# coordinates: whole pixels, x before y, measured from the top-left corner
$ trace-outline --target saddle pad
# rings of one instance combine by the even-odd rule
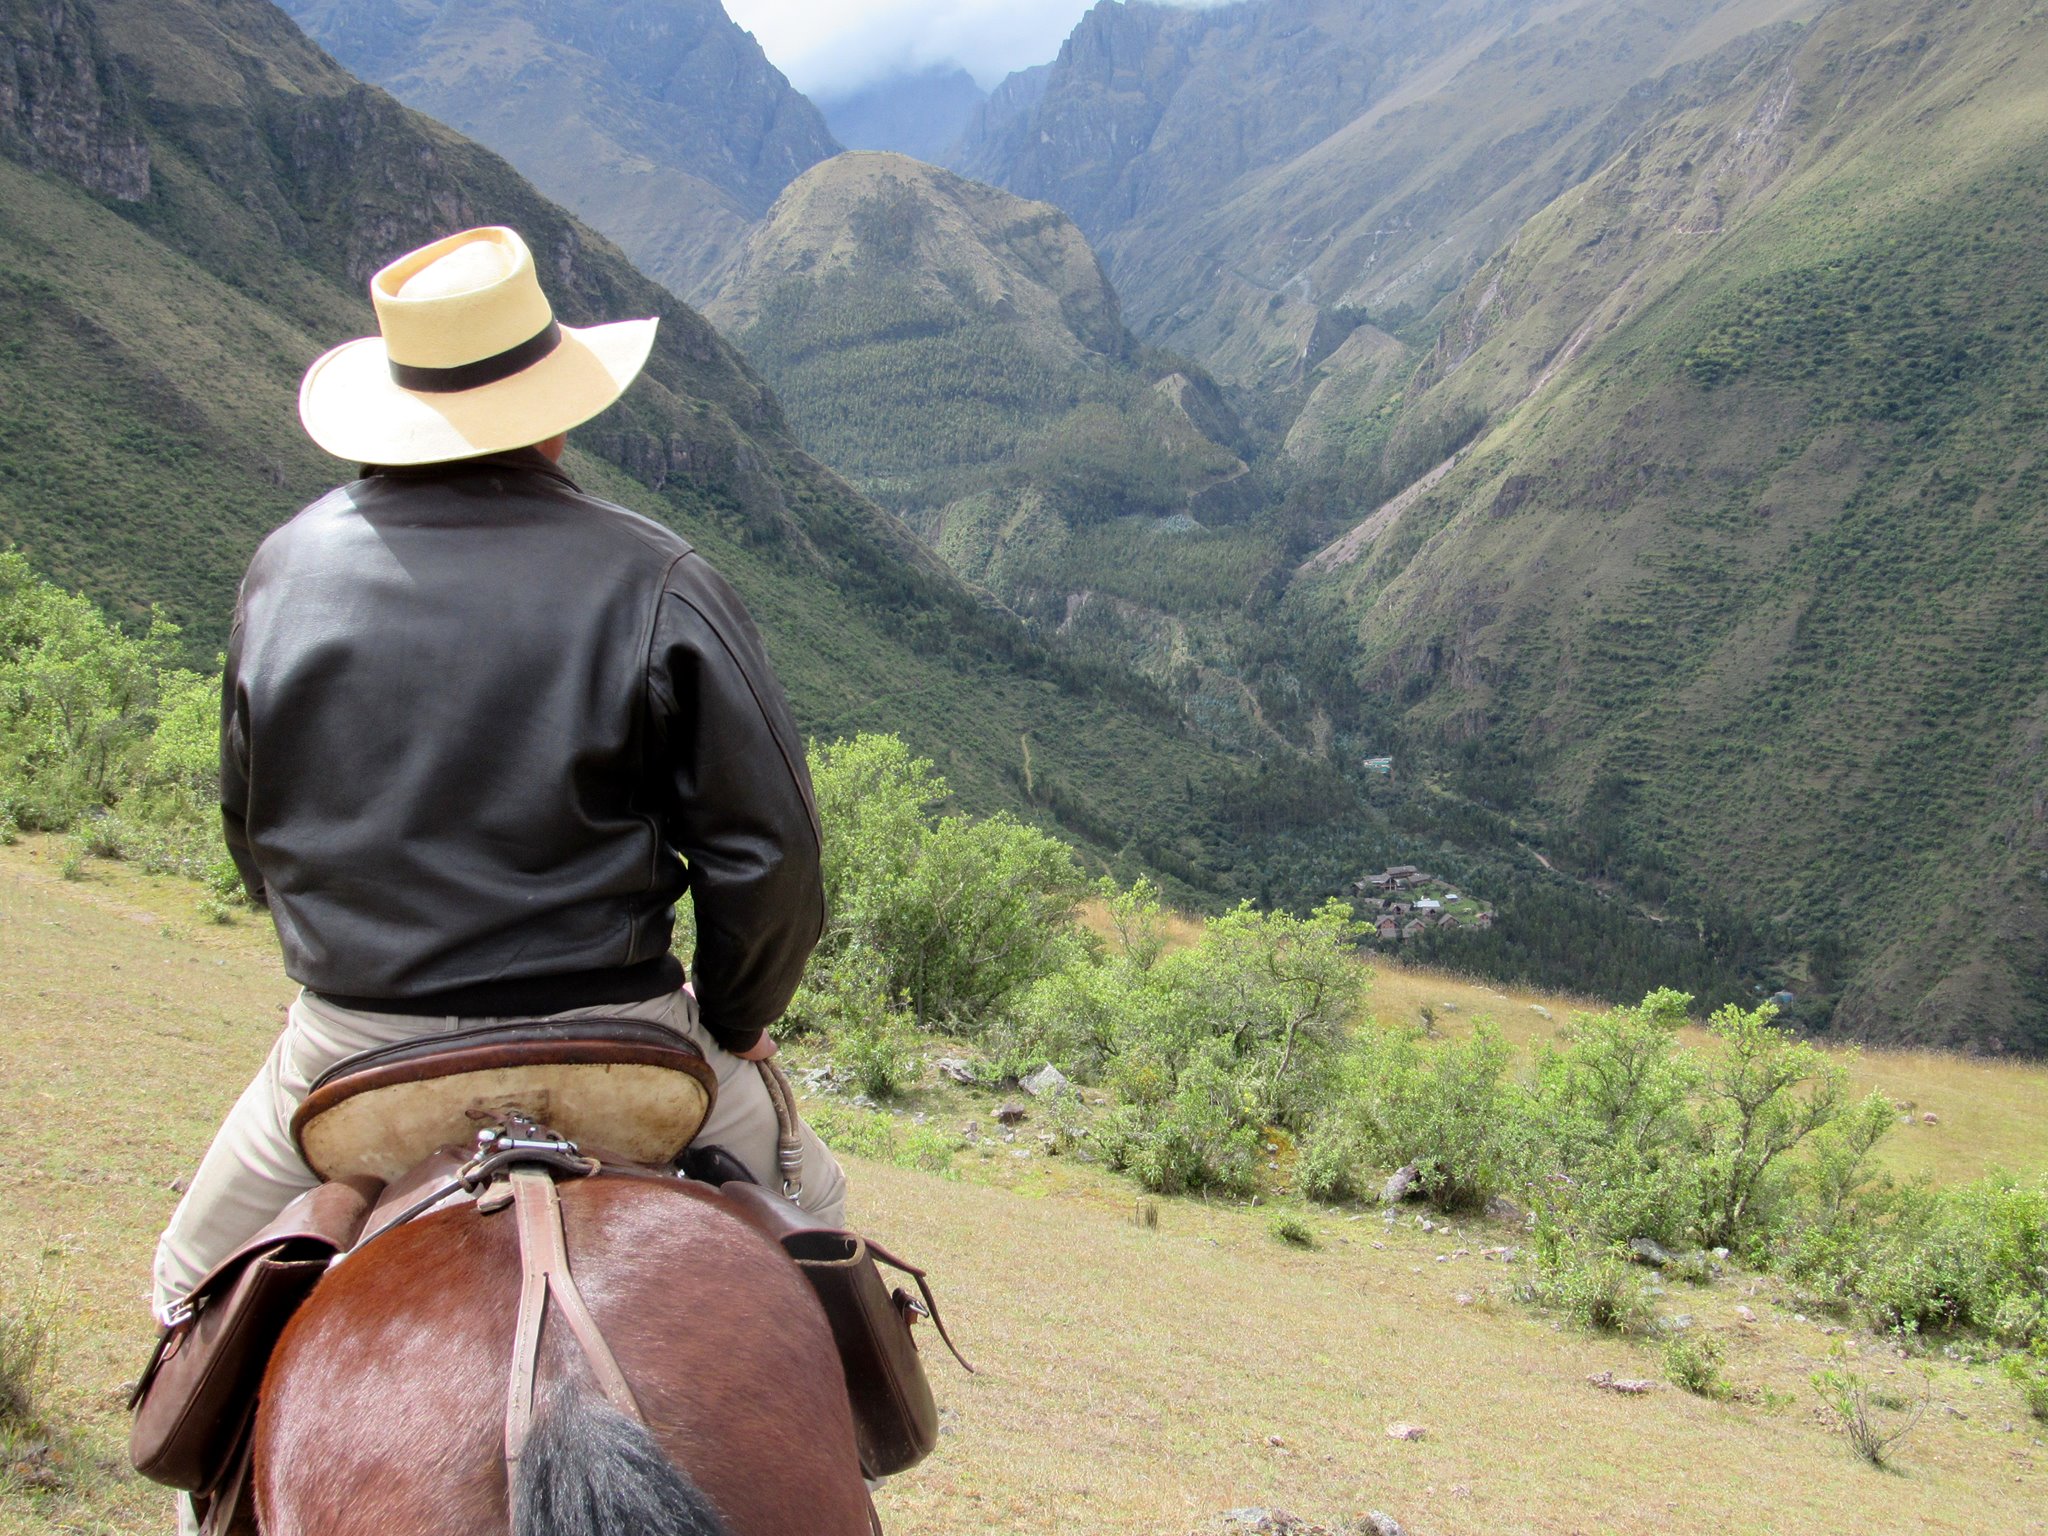
[[[674,1159],[702,1127],[715,1099],[716,1075],[691,1041],[641,1020],[580,1019],[492,1025],[410,1040],[350,1057],[320,1077],[292,1120],[293,1135],[308,1164],[325,1179],[365,1174],[391,1182],[443,1145],[470,1143],[483,1115],[514,1110],[573,1141],[598,1145],[626,1160],[658,1164]]]

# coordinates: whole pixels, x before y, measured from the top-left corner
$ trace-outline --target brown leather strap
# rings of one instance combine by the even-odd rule
[[[923,1309],[933,1322],[941,1338],[958,1363],[970,1374],[976,1374],[975,1369],[965,1358],[952,1339],[940,1314],[925,1270],[900,1259],[871,1239],[864,1239],[869,1253],[877,1260],[910,1276],[918,1287],[923,1299]]]
[[[520,1243],[522,1278],[507,1399],[505,1445],[508,1479],[516,1485],[517,1467],[532,1428],[540,1340],[550,1295],[559,1307],[607,1399],[624,1414],[645,1422],[632,1390],[575,1284],[569,1263],[558,1195],[552,1175],[542,1169],[521,1167],[509,1172]]]
[[[793,1089],[779,1066],[771,1059],[763,1059],[756,1064],[775,1108],[778,1125],[778,1163],[784,1197],[794,1202],[799,1201],[802,1193],[803,1149],[800,1120]]]

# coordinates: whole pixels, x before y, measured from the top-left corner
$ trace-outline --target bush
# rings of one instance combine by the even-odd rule
[[[1539,1261],[1535,1271],[1523,1287],[1524,1299],[1559,1312],[1579,1326],[1596,1332],[1634,1334],[1648,1330],[1654,1311],[1634,1268],[1620,1255],[1611,1251],[1589,1252],[1569,1247],[1558,1247],[1545,1254],[1539,1246]]]
[[[1315,1249],[1318,1245],[1314,1230],[1304,1218],[1294,1213],[1281,1213],[1274,1216],[1270,1224],[1270,1230],[1276,1239],[1288,1245],[1305,1249]]]
[[[1300,1155],[1295,1169],[1300,1191],[1310,1199],[1331,1204],[1359,1197],[1364,1188],[1360,1175],[1369,1158],[1361,1135],[1335,1105],[1330,1111],[1316,1118],[1300,1143]]]
[[[1440,1208],[1451,1210],[1482,1208],[1489,1196],[1514,1185],[1524,1164],[1531,1133],[1524,1097],[1505,1076],[1512,1052],[1497,1030],[1482,1025],[1468,1040],[1431,1049],[1410,1032],[1377,1029],[1363,1035],[1348,1091],[1362,1130],[1378,1162],[1390,1167],[1415,1165],[1421,1191]]]
[[[1914,1190],[1902,1200],[1896,1213],[1866,1243],[1860,1268],[1848,1283],[1886,1324],[1915,1332],[1974,1328],[2015,1349],[2048,1344],[2048,1182],[2030,1189],[2005,1176],[1993,1176],[1948,1191]]]
[[[158,616],[140,639],[129,635],[107,620],[89,600],[65,592],[35,576],[17,552],[0,550],[0,794],[6,819],[30,829],[66,831],[90,813],[103,812],[150,783],[159,746],[169,761],[195,693],[211,694],[217,708],[217,685],[174,666],[179,631]]]
[[[1874,1467],[1887,1468],[1891,1449],[1917,1426],[1931,1396],[1931,1380],[1921,1398],[1916,1401],[1892,1394],[1849,1372],[1829,1370],[1815,1373],[1810,1380],[1825,1409],[1857,1455]]]
[[[1730,1396],[1729,1386],[1722,1372],[1724,1353],[1720,1345],[1710,1337],[1679,1333],[1667,1340],[1663,1350],[1663,1362],[1666,1374],[1674,1385],[1694,1394],[1716,1400]]]
[[[1197,944],[1167,956],[1152,941],[1157,902],[1140,886],[1122,908],[1128,921],[1105,957],[1086,963],[1096,974],[1049,987],[1027,1002],[1026,1015],[1042,1010],[1049,997],[1084,1001],[1078,1027],[1103,1050],[1102,1077],[1117,1102],[1100,1132],[1106,1158],[1155,1190],[1171,1192],[1192,1188],[1250,1189],[1267,1127],[1304,1128],[1327,1106],[1349,1022],[1362,1000],[1367,977],[1352,955],[1356,926],[1344,904],[1331,901],[1310,918],[1252,911],[1248,903],[1211,921]]]
[[[38,1428],[41,1421],[41,1399],[49,1373],[52,1343],[52,1308],[39,1284],[18,1301],[0,1307],[0,1433],[22,1433]]]
[[[1070,918],[1082,884],[1071,850],[1050,836],[1004,815],[981,819],[935,816],[947,793],[946,782],[895,738],[871,734],[813,749],[810,763],[820,811],[829,920],[793,1014],[808,1024],[850,995],[834,973],[849,966],[862,971],[858,987],[880,1007],[907,1009],[920,1026],[940,1023],[977,1033],[1019,993],[1070,963],[1080,951]]]

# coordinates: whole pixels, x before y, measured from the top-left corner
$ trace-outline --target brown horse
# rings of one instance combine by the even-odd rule
[[[542,1407],[510,1490],[504,1453],[507,1387],[522,1266],[514,1216],[462,1206],[383,1233],[329,1272],[288,1328],[264,1378],[255,1441],[257,1513],[266,1536],[714,1536],[869,1536],[872,1520],[841,1368],[828,1325],[806,1281],[778,1246],[731,1215],[701,1186],[594,1177],[560,1184],[563,1223],[576,1282],[634,1392],[646,1427],[608,1405],[559,1311],[549,1311],[535,1384]]]

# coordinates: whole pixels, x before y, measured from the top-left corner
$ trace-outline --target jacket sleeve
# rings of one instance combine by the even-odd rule
[[[256,865],[247,834],[246,811],[249,788],[249,750],[246,712],[239,685],[240,658],[243,633],[243,610],[238,600],[224,662],[222,682],[219,795],[225,842],[251,901],[267,906],[267,888]]]
[[[798,731],[754,625],[736,593],[693,552],[672,566],[656,620],[650,662],[650,711],[662,775],[669,794],[667,836],[688,863],[698,932],[694,971],[701,1021],[728,1050],[747,1050],[786,1009],[823,928],[824,906],[816,809]]]

